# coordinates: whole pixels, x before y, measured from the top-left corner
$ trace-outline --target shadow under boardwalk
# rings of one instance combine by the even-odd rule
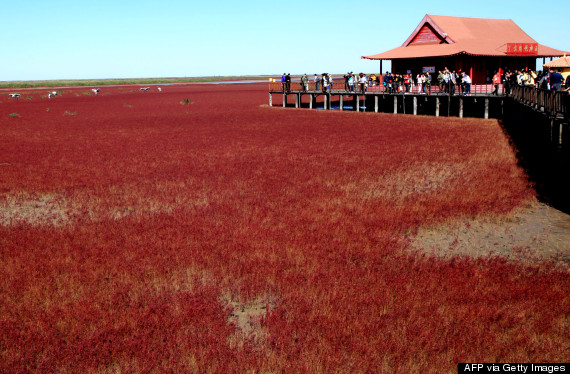
[[[538,195],[539,200],[570,215],[570,129],[567,121],[550,117],[539,111],[515,100],[505,100],[504,115],[501,124],[516,150],[519,163],[525,170]]]

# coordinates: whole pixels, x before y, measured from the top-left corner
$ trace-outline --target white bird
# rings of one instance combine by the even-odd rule
[[[20,96],[20,94],[15,93],[11,93],[10,92],[9,97],[15,98],[19,98]]]
[[[149,87],[144,87],[140,88],[141,91],[145,91],[145,92],[149,90],[151,88]]]
[[[158,87],[158,91],[161,92],[162,91],[161,87]]]
[[[100,91],[100,89],[98,88],[96,89],[92,89],[92,91],[96,96]]]
[[[51,98],[56,96],[58,95],[56,91],[53,91],[48,93],[48,98],[51,99]]]

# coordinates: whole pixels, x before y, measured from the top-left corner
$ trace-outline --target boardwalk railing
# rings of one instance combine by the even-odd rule
[[[431,87],[423,85],[411,84],[407,87],[404,85],[395,86],[391,91],[387,86],[381,85],[372,85],[366,87],[366,92],[381,92],[397,94],[408,93],[413,93],[418,94],[422,93],[429,94],[448,94],[447,90],[444,87],[443,91],[437,84],[432,84]],[[355,84],[353,90],[346,89],[344,79],[338,78],[333,81],[332,89],[327,89],[326,92],[336,94],[347,92],[354,92],[361,93],[360,85]],[[472,84],[470,88],[469,94],[473,96],[482,95],[491,95],[495,89],[494,85],[490,84]],[[283,84],[280,82],[269,82],[269,92],[278,92],[283,91]],[[309,80],[307,92],[324,92],[321,84],[317,87],[313,80]],[[304,91],[299,80],[295,80],[290,83],[290,92]],[[460,85],[456,85],[454,91],[454,95],[466,94]],[[498,94],[503,96],[504,92],[503,84],[499,85]]]
[[[512,97],[516,100],[537,110],[545,113],[552,117],[562,117],[569,120],[570,98],[570,94],[566,92],[561,92],[539,89],[533,87],[517,86],[512,88]]]

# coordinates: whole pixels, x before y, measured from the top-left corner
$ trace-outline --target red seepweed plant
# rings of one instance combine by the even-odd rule
[[[267,108],[265,85],[182,85],[147,94],[115,88],[97,97],[73,95],[73,89],[48,102],[42,98],[0,104],[0,119],[15,111],[22,114],[18,121],[1,121],[0,130],[5,140],[0,159],[0,372],[197,372],[222,373],[263,372],[451,372],[458,362],[491,362],[568,361],[569,272],[551,263],[522,264],[499,257],[442,259],[409,251],[409,235],[420,227],[481,215],[501,215],[527,203],[535,196],[496,121]],[[192,96],[192,110],[179,103]],[[78,116],[63,116],[64,111],[77,112]]]

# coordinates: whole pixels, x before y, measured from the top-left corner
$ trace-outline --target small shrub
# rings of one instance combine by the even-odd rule
[[[194,103],[193,101],[192,101],[188,98],[185,99],[181,101],[180,102],[181,105],[190,105]]]
[[[69,111],[66,110],[64,113],[64,115],[68,115],[73,116],[77,115],[77,112],[73,112]]]
[[[9,115],[12,117],[19,117],[21,116],[17,113],[10,113]]]

